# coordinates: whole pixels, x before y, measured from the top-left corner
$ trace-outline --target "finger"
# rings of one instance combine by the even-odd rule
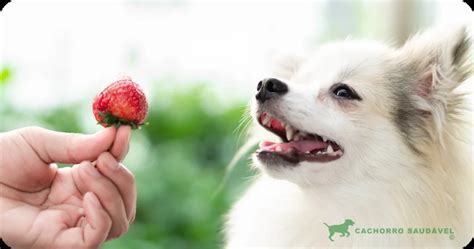
[[[101,204],[96,195],[91,192],[87,192],[84,196],[82,201],[85,217],[84,216],[79,219],[75,227],[67,229],[56,236],[55,243],[59,248],[99,248],[100,245],[105,242],[109,233],[112,223],[111,219]]]
[[[110,232],[108,238],[115,238],[123,234],[128,230],[129,222],[126,213],[124,203],[119,191],[115,186],[113,182],[101,174],[97,169],[92,166],[90,162],[84,162],[79,165],[75,165],[73,168],[73,177],[77,187],[81,193],[94,192],[99,199],[112,220],[112,227]]]
[[[126,125],[124,126],[120,126],[117,131],[111,150],[110,150],[112,154],[118,161],[122,161],[125,157],[128,152],[129,147],[129,143],[131,135],[131,126]]]
[[[97,168],[101,173],[112,181],[115,185],[119,191],[123,199],[128,220],[132,222],[134,218],[136,210],[137,192],[136,188],[136,184],[134,175],[114,158],[111,153],[105,152],[98,157],[97,163]]]
[[[84,228],[87,224],[87,220],[85,216],[81,216],[78,220],[76,224],[76,227]]]
[[[97,196],[91,192],[87,192],[84,197],[84,207],[85,215],[87,222],[84,228],[84,241],[87,246],[94,246],[100,244],[106,240],[112,226],[112,222],[106,211],[104,209]]]
[[[22,135],[32,147],[41,159],[46,163],[60,162],[61,163],[78,163],[87,160],[94,160],[101,153],[108,150],[111,146],[114,140],[116,131],[116,127],[109,127],[91,135],[58,132],[52,131],[38,127],[27,127],[19,130]]]

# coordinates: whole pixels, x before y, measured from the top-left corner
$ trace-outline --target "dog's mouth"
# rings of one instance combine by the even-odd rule
[[[262,112],[258,117],[258,121],[262,126],[282,139],[283,143],[277,143],[269,141],[264,141],[260,144],[260,148],[256,151],[260,155],[278,156],[291,163],[298,163],[303,161],[316,162],[328,162],[339,159],[343,154],[343,149],[335,142],[322,135],[308,133],[295,128],[289,124],[278,119],[266,112]]]

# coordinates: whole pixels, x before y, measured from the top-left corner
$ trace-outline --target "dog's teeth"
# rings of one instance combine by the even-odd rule
[[[262,124],[266,126],[267,125],[270,123],[271,117],[271,116],[267,114],[264,118],[262,122]]]
[[[286,136],[289,142],[290,141],[292,140],[295,133],[295,132],[292,127],[288,126],[284,129],[286,129]]]
[[[326,142],[327,142],[328,138],[327,140],[327,137],[323,136],[321,136],[323,141]]]
[[[315,154],[319,155],[322,154],[322,151],[319,151]]]
[[[340,150],[330,153],[328,153],[330,157],[331,156],[341,156],[342,155],[342,151]]]
[[[283,149],[279,146],[276,146],[275,151],[277,152],[281,152],[282,150]]]
[[[330,143],[327,148],[327,153],[333,153],[334,151]]]
[[[304,153],[309,154],[310,154],[310,151],[307,151]]]

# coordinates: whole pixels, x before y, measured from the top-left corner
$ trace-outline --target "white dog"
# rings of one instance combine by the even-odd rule
[[[367,247],[378,248],[392,246],[417,247],[422,246],[460,248],[472,239],[472,162],[470,142],[472,116],[464,114],[469,107],[464,94],[460,93],[458,88],[470,75],[473,67],[467,30],[464,26],[450,29],[433,29],[411,38],[402,48],[393,48],[373,41],[347,40],[325,45],[309,58],[288,58],[271,77],[258,82],[256,97],[251,109],[256,122],[275,135],[271,141],[263,141],[253,158],[255,166],[263,172],[231,210],[226,229],[226,248],[290,248],[339,247]],[[348,231],[337,231],[344,235],[332,237],[334,241],[328,239],[328,224],[340,224],[348,219],[355,221]]]

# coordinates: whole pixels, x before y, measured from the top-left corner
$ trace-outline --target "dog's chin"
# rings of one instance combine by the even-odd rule
[[[351,176],[345,174],[350,171],[347,166],[347,160],[343,158],[322,163],[320,162],[300,161],[296,161],[277,153],[263,151],[254,153],[253,158],[254,165],[265,175],[275,179],[288,181],[303,187],[311,187],[325,185],[329,183],[334,183]]]

